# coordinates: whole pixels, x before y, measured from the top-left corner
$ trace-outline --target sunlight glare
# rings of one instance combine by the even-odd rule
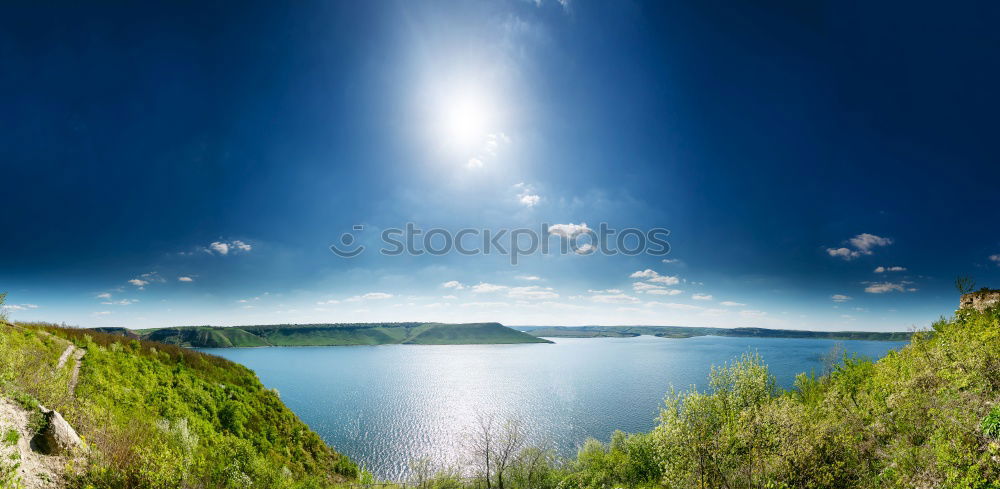
[[[441,102],[439,118],[441,126],[442,136],[446,145],[455,149],[469,150],[483,144],[490,131],[494,110],[487,97],[475,90],[469,88],[455,92],[447,93]]]

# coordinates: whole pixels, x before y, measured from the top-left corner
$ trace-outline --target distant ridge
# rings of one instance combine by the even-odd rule
[[[669,338],[687,338],[701,336],[792,338],[804,338],[848,340],[908,341],[913,334],[908,332],[879,332],[845,331],[834,332],[759,328],[751,327],[729,328],[670,326],[518,326],[517,329],[539,337],[555,338],[630,337],[645,335]]]
[[[192,348],[217,348],[283,346],[328,346],[406,344],[444,345],[451,344],[493,344],[552,343],[547,340],[506,327],[499,323],[466,323],[456,324],[407,322],[403,323],[286,324],[223,327],[213,326],[188,326],[132,330],[124,328],[94,328],[103,332]]]

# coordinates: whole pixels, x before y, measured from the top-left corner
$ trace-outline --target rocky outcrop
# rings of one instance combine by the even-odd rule
[[[62,489],[67,487],[66,473],[69,466],[80,467],[83,460],[79,456],[47,455],[37,450],[39,438],[32,427],[33,411],[0,396],[0,430],[5,436],[0,443],[0,471],[13,467],[16,472],[12,486],[27,489]],[[11,435],[12,430],[17,436]],[[0,486],[6,487],[0,481]]]
[[[979,291],[963,294],[960,300],[960,309],[970,308],[982,311],[993,306],[1000,305],[1000,290],[983,288]]]
[[[65,455],[84,448],[84,443],[76,432],[62,416],[56,411],[52,410],[48,410],[42,407],[42,411],[45,417],[45,426],[37,435],[35,441],[40,452],[49,455]]]

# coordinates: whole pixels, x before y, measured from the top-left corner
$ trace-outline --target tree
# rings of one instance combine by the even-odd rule
[[[496,430],[494,417],[490,415],[479,414],[477,417],[477,422],[468,439],[469,447],[469,453],[471,457],[473,466],[476,467],[479,476],[485,480],[487,489],[491,489],[491,476],[493,472],[494,439]]]
[[[434,475],[431,460],[427,458],[420,458],[409,462],[410,470],[409,483],[414,485],[419,489],[426,489],[430,486],[430,482]]]
[[[825,376],[831,374],[842,361],[846,353],[843,343],[837,341],[830,349],[827,353],[821,356],[822,370],[821,375]]]
[[[956,278],[955,282],[955,286],[959,293],[964,295],[965,294],[973,292],[975,289],[975,281],[971,277],[965,276],[961,276]]]
[[[498,423],[493,415],[478,415],[477,422],[469,439],[470,444],[470,454],[479,476],[483,478],[487,489],[504,489],[508,474],[516,464],[519,456],[526,443],[527,435],[521,423],[516,420],[508,420],[502,424]]]
[[[495,471],[498,489],[504,489],[504,485],[505,477],[517,460],[518,457],[525,445],[527,439],[526,432],[523,427],[522,423],[516,420],[507,420],[500,428],[498,439],[498,443],[494,444],[496,448],[495,463]]]

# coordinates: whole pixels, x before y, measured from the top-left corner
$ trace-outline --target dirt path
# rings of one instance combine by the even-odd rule
[[[76,348],[74,344],[69,344],[66,349],[62,354],[59,359],[56,368],[57,371],[63,367],[70,356]]]
[[[48,333],[43,333],[61,341],[68,343],[66,348],[58,360],[56,367],[57,371],[63,368],[68,360],[72,357],[75,363],[68,383],[68,391],[71,396],[75,397],[75,389],[77,385],[79,377],[79,373],[82,365],[82,360],[86,352],[86,348],[78,348],[73,344],[67,340],[56,337]]]
[[[74,351],[73,357],[75,362],[68,387],[69,394],[75,398],[75,389],[77,385],[83,357],[86,353],[86,349],[81,348]]]

